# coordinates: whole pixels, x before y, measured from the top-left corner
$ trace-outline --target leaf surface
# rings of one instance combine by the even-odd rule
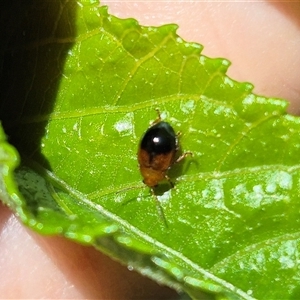
[[[230,299],[273,298],[296,299],[299,295],[298,249],[299,245],[299,171],[298,156],[300,144],[298,118],[285,114],[287,103],[283,100],[260,97],[251,93],[252,84],[235,82],[225,75],[230,63],[224,59],[212,59],[201,55],[202,45],[183,41],[176,33],[176,24],[159,27],[142,27],[133,19],[121,20],[107,13],[108,9],[90,1],[72,2],[52,1],[39,6],[39,13],[50,14],[49,30],[44,29],[13,48],[15,68],[31,70],[17,75],[24,80],[24,92],[13,106],[8,100],[17,92],[10,87],[18,84],[16,79],[6,90],[1,118],[13,144],[17,147],[22,157],[21,166],[12,174],[18,160],[16,152],[2,139],[1,170],[4,186],[1,190],[2,199],[16,210],[23,222],[42,234],[59,234],[85,244],[91,244],[155,280],[199,298],[203,291]],[[173,190],[164,182],[156,191],[158,202],[143,183],[138,169],[136,156],[140,138],[156,117],[156,107],[179,135],[181,151],[191,151],[193,156],[172,167],[168,174],[177,185]],[[12,109],[18,105],[18,114]],[[29,12],[37,14],[31,6]],[[40,22],[48,22],[41,17]]]

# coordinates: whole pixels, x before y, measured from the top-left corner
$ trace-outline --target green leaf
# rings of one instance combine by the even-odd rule
[[[286,114],[287,102],[277,99],[268,99],[251,94],[252,84],[235,82],[225,75],[230,63],[224,59],[211,59],[201,55],[202,48],[199,44],[184,42],[176,33],[177,26],[142,27],[133,19],[121,20],[107,13],[107,9],[92,1],[81,2],[45,1],[40,6],[28,7],[23,21],[28,34],[24,41],[21,34],[14,36],[16,44],[11,45],[8,38],[3,58],[8,62],[2,73],[8,84],[3,86],[1,118],[12,143],[17,147],[22,157],[22,162],[12,178],[12,170],[18,165],[17,153],[1,138],[1,196],[18,214],[24,223],[42,234],[59,234],[79,242],[94,246],[159,282],[199,298],[203,291],[222,299],[280,298],[295,299],[299,297],[299,273],[298,262],[300,210],[298,196],[300,178],[298,158],[300,143],[298,118]],[[169,122],[180,135],[181,151],[191,151],[193,156],[172,167],[168,174],[176,184],[175,190],[164,184],[156,191],[158,202],[143,183],[138,169],[136,155],[140,138],[156,116],[155,107],[160,109],[163,119]],[[30,23],[37,11],[43,26]]]
[[[22,201],[18,201],[15,194],[17,190],[17,187],[14,179],[13,172],[19,164],[19,156],[17,152],[14,147],[7,143],[5,134],[0,123],[0,172],[1,176],[0,187],[0,197],[2,201],[13,209],[18,210],[18,205],[19,207]]]

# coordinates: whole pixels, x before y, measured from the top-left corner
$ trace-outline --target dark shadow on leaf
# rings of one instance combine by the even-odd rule
[[[163,194],[171,189],[172,189],[172,187],[169,182],[163,182],[158,185],[158,186],[154,188],[154,194],[157,196],[162,196]],[[172,184],[173,182],[171,178]]]
[[[0,23],[1,27],[0,66],[1,87],[0,102],[0,118],[10,143],[14,145],[20,153],[32,158],[47,168],[51,169],[46,159],[41,153],[41,138],[45,136],[47,123],[54,106],[67,54],[74,42],[75,36],[76,1],[60,0],[34,1],[20,1],[15,0],[2,2]]]

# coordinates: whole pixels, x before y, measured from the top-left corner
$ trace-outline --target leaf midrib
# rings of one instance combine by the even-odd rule
[[[99,204],[95,204],[94,202],[89,199],[85,195],[74,189],[62,180],[58,178],[51,172],[47,170],[44,170],[49,178],[51,182],[56,183],[56,185],[62,187],[75,199],[79,202],[82,202],[97,211],[102,215],[121,226],[129,232],[150,244],[155,246],[162,253],[168,253],[169,260],[177,261],[181,261],[183,264],[188,266],[196,271],[204,277],[210,280],[216,284],[221,286],[225,289],[235,294],[237,294],[244,299],[250,300],[255,298],[250,297],[247,293],[241,290],[230,283],[224,280],[217,277],[212,273],[200,267],[199,265],[180,253],[153,238],[147,234],[143,231],[132,225],[126,221],[115,214],[109,211]],[[173,259],[170,257],[173,256]]]

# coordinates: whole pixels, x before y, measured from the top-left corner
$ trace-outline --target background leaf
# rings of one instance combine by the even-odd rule
[[[22,166],[14,173],[20,192],[13,186],[10,199],[24,223],[44,234],[60,234],[85,244],[91,244],[152,278],[198,298],[202,290],[227,298],[297,298],[299,291],[298,277],[299,209],[298,198],[299,176],[298,165],[299,133],[299,119],[285,114],[286,102],[276,99],[265,99],[251,93],[252,85],[233,81],[225,75],[229,62],[223,59],[211,59],[200,55],[202,46],[186,42],[176,35],[177,26],[142,27],[134,19],[120,20],[108,14],[106,9],[86,1],[77,3],[49,1],[39,7],[39,15],[51,11],[58,21],[54,25],[51,21],[40,33],[32,31],[29,14],[23,22],[32,34],[22,44],[21,37],[15,37],[21,45],[9,45],[4,57],[12,64],[3,71],[8,84],[3,86],[1,118],[12,143],[17,147],[22,156]],[[176,190],[163,185],[158,192],[158,197],[167,221],[167,226],[160,217],[156,204],[147,187],[142,186],[137,166],[136,155],[139,139],[156,116],[155,108],[159,108],[164,119],[171,123],[175,130],[181,132],[180,141],[183,151],[192,151],[194,156],[173,167],[168,175],[176,182]],[[25,80],[19,89],[11,88],[20,82]],[[16,162],[16,154],[12,154],[10,161]],[[31,7],[30,13],[37,14]],[[17,99],[11,105],[10,99]]]

